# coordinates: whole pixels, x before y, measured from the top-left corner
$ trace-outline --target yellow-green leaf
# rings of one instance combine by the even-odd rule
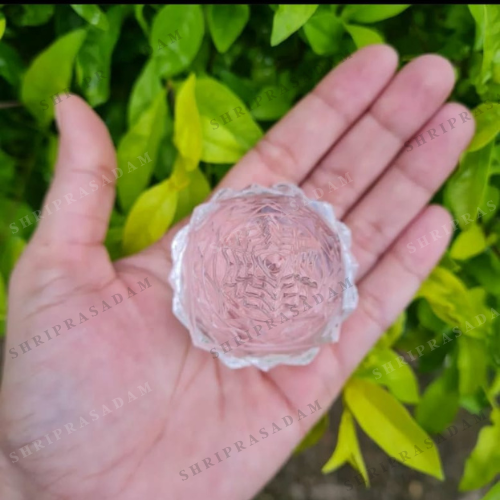
[[[167,118],[167,103],[164,89],[156,97],[149,108],[144,111],[135,123],[122,138],[119,144],[117,153],[118,165],[122,172],[117,181],[117,191],[120,204],[125,211],[129,210],[137,198],[149,184],[151,176],[157,161],[160,142],[163,136]]]
[[[0,13],[0,40],[1,40],[5,32],[6,26],[6,20],[5,16],[1,11]]]
[[[199,168],[185,173],[185,183],[181,184],[177,186],[178,191],[178,199],[176,213],[172,225],[173,225],[191,213],[196,206],[201,203],[204,202],[209,195],[211,190],[209,183]],[[179,169],[177,161],[174,165],[174,171],[172,178],[173,182],[176,182],[176,177],[179,171]]]
[[[176,98],[175,109],[174,136],[173,141],[179,153],[185,159],[185,167],[187,171],[193,170],[198,166],[202,152],[202,131],[199,113],[195,96],[196,78],[194,72],[184,83],[178,93]]]
[[[459,491],[474,490],[483,487],[496,477],[500,472],[500,409],[493,409],[490,416],[493,425],[483,427],[479,433],[476,445],[466,462],[464,473],[459,486]]]
[[[377,348],[370,353],[369,358],[371,362],[369,367],[366,371],[358,374],[363,378],[387,387],[394,396],[404,403],[415,404],[419,402],[419,394],[418,383],[412,368],[407,364],[401,363],[398,354],[389,348]]]
[[[482,253],[487,248],[486,239],[482,228],[476,224],[472,224],[471,227],[459,234],[459,235],[453,243],[450,252],[451,257],[458,260],[466,260]]]
[[[160,239],[165,233],[172,223],[175,213],[177,204],[178,194],[169,178],[142,193],[133,206],[126,220],[123,238],[124,251],[127,255],[138,252]]]
[[[364,461],[360,450],[356,432],[354,420],[351,411],[346,407],[343,412],[340,424],[337,445],[335,450],[328,462],[322,467],[322,472],[326,473],[334,471],[347,462],[361,474],[364,479],[366,485],[369,486],[369,479]]]
[[[211,163],[236,163],[262,136],[262,132],[259,126],[254,121],[250,112],[238,97],[224,85],[211,78],[200,78],[196,84],[196,100],[201,117],[203,136],[202,160]]]
[[[421,429],[409,413],[393,396],[376,384],[363,379],[351,379],[344,389],[345,401],[364,432],[376,442],[388,455],[410,467],[443,480],[443,473],[439,455],[432,440],[425,431]]]
[[[451,326],[461,328],[464,333],[472,337],[483,338],[489,331],[491,326],[489,321],[485,321],[482,325],[474,326],[470,323],[480,314],[486,315],[486,319],[490,319],[491,313],[487,317],[488,310],[479,298],[472,290],[468,290],[460,279],[450,271],[442,267],[436,267],[424,283],[416,294],[416,298],[421,297],[425,298],[429,303],[434,313],[442,320]]]
[[[86,36],[86,31],[81,29],[69,33],[59,38],[51,45],[36,57],[24,76],[21,91],[21,100],[42,125],[47,125],[54,116],[54,105],[53,96],[60,94],[60,99],[67,99],[66,92],[71,81],[72,71],[75,58]]]

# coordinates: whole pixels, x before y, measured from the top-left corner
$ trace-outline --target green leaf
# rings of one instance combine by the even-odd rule
[[[96,4],[70,4],[74,11],[84,19],[90,24],[101,30],[105,31],[109,29],[109,25],[107,17]]]
[[[291,85],[288,83],[285,85],[274,85],[265,87],[259,91],[258,96],[262,97],[263,103],[262,101],[252,109],[252,116],[258,120],[275,120],[279,119],[287,113],[291,109],[294,93],[291,89]],[[277,96],[274,98],[263,99],[263,96]]]
[[[500,500],[500,482],[499,482],[493,486],[488,492],[485,497],[482,498],[482,500]]]
[[[86,30],[76,30],[58,39],[34,60],[24,76],[21,91],[21,100],[42,125],[47,125],[52,119],[54,115],[54,107],[52,99],[54,95],[62,93],[68,89],[71,81],[73,63],[86,35]]]
[[[485,6],[483,5],[469,4],[468,7],[475,21],[476,25],[476,35],[475,39],[474,50],[478,51],[478,50],[482,49],[484,43],[485,29]]]
[[[369,478],[359,445],[356,433],[355,425],[353,416],[349,408],[345,408],[343,412],[340,424],[337,445],[334,452],[331,457],[323,467],[321,472],[326,473],[334,471],[344,464],[348,463],[361,474],[367,486],[369,486]]]
[[[483,56],[481,71],[478,80],[479,93],[482,93],[485,84],[490,80],[496,83],[500,83],[500,5],[484,5],[484,33]]]
[[[273,24],[271,38],[271,46],[275,46],[281,43],[305,24],[317,9],[318,5],[284,5],[280,4],[278,9],[275,13],[273,19]]]
[[[0,75],[15,88],[17,94],[17,90],[21,85],[21,81],[22,75],[25,70],[23,61],[16,51],[5,42],[0,42]]]
[[[1,11],[0,13],[0,40],[1,40],[5,32],[6,26],[6,20],[5,16]]]
[[[147,186],[157,161],[160,142],[164,132],[167,118],[167,105],[164,90],[158,95],[149,108],[141,115],[139,119],[120,141],[117,152],[118,166],[124,173],[117,180],[118,199],[124,211],[129,211],[134,202]]]
[[[195,207],[207,199],[211,190],[210,185],[202,172],[197,168],[185,174],[187,184],[181,188],[178,188],[178,196],[177,207],[172,225],[174,225],[192,212]]]
[[[417,314],[420,325],[429,330],[433,332],[440,333],[447,331],[449,331],[450,327],[435,314],[430,306],[428,301],[424,300],[419,300],[417,307]]]
[[[21,5],[24,11],[21,17],[15,20],[16,24],[23,26],[38,26],[46,23],[53,16],[54,10],[54,4],[37,5]]]
[[[398,361],[399,355],[392,350],[387,348],[377,348],[372,351],[369,356],[370,362],[369,369],[359,374],[361,378],[366,379],[378,384],[386,386],[394,396],[402,402],[410,404],[418,403],[419,399],[419,394],[418,383],[414,373],[409,365]]]
[[[305,35],[314,52],[319,55],[330,55],[339,51],[341,38],[345,30],[342,22],[334,13],[331,9],[322,9],[321,5],[303,27]]]
[[[410,4],[403,4],[399,5],[393,4],[395,5],[347,5],[341,13],[342,18],[351,22],[368,23],[375,23],[398,15],[409,7],[410,7]]]
[[[475,134],[468,148],[468,152],[476,151],[486,146],[489,142],[493,140],[500,131],[500,104],[496,103],[489,102],[481,104],[472,110],[471,112],[475,119],[476,123],[476,129]]]
[[[213,163],[235,163],[250,149],[254,146],[262,136],[262,131],[252,118],[250,113],[242,101],[224,85],[211,78],[199,78],[196,85],[196,100],[201,118],[203,140],[202,161]]]
[[[96,106],[107,101],[109,97],[109,92],[111,76],[111,62],[112,54],[120,34],[120,30],[124,14],[124,6],[118,5],[111,8],[107,14],[109,21],[108,29],[105,31],[95,28],[90,28],[87,37],[78,54],[76,67],[78,80],[79,84],[82,89],[87,100],[91,106]]]
[[[453,243],[450,252],[450,256],[454,259],[461,260],[465,260],[480,254],[487,248],[487,244],[485,236],[480,226],[476,224],[472,224],[466,231],[461,232]]]
[[[175,108],[174,135],[173,141],[179,153],[185,161],[185,167],[187,171],[197,168],[202,154],[202,131],[200,118],[200,114],[198,110],[195,92],[196,84],[196,77],[194,73],[189,76],[178,92],[176,99]]]
[[[123,235],[124,227],[110,227],[107,232],[104,244],[112,261],[116,260],[123,257]]]
[[[145,110],[150,107],[157,95],[161,92],[162,88],[161,80],[158,71],[156,58],[151,58],[144,66],[138,78],[134,84],[128,107],[128,121],[129,127],[134,125]]]
[[[170,179],[168,179],[143,192],[137,200],[131,210],[127,218],[123,235],[123,245],[125,254],[128,255],[138,252],[160,239],[171,225],[175,215],[178,196],[177,192],[174,188]]]
[[[143,4],[137,4],[135,5],[134,6],[134,11],[135,17],[137,21],[144,33],[147,38],[149,39],[150,33],[149,27],[144,17],[143,8],[144,10],[145,5]]]
[[[382,35],[378,32],[373,29],[355,25],[349,24],[344,23],[344,27],[352,37],[358,49],[373,44],[377,44],[384,43],[384,39]]]
[[[12,182],[15,177],[15,169],[16,163],[15,159],[10,156],[0,149],[0,194],[4,192],[8,192],[8,189],[11,188]]]
[[[493,409],[490,416],[493,425],[483,427],[479,433],[476,445],[466,462],[463,476],[459,485],[459,491],[465,491],[481,488],[494,479],[496,475],[500,473],[500,448],[498,445],[500,442],[500,409]]]
[[[459,371],[459,391],[461,396],[473,396],[480,387],[486,387],[487,381],[488,355],[486,351],[486,343],[482,340],[477,339],[464,336],[459,342],[458,359],[457,364]]]
[[[484,287],[488,293],[495,295],[500,296],[500,260],[494,252],[490,250],[474,258],[467,262],[466,267],[467,272],[478,281],[480,285]]]
[[[500,393],[500,371],[497,371],[497,372],[496,376],[492,382],[490,387],[488,393],[489,398],[493,399],[497,397]],[[500,365],[500,360],[497,364],[497,366]]]
[[[3,246],[3,248],[0,254],[0,271],[4,276],[8,278],[11,274],[19,258],[24,250],[26,246],[26,241],[22,238],[18,236],[11,235]]]
[[[462,156],[459,168],[448,181],[445,188],[445,199],[448,206],[450,206],[455,216],[458,220],[460,227],[465,228],[467,223],[461,215],[468,214],[474,217],[484,198],[489,177],[493,143],[491,142],[484,147],[476,151],[467,153]]]
[[[170,177],[173,172],[173,168],[175,161],[179,155],[173,143],[173,130],[174,126],[173,119],[168,115],[166,123],[165,133],[164,134],[160,141],[158,156],[154,171],[155,178],[159,181],[165,180],[166,178]]]
[[[388,455],[410,467],[442,480],[443,476],[439,455],[431,439],[424,430],[420,428],[405,408],[392,396],[379,386],[366,380],[352,379],[346,386],[344,390],[345,401],[364,432],[376,442]],[[407,456],[403,453],[407,451]]]
[[[167,5],[160,10],[154,19],[151,34],[150,42],[153,49],[153,57],[158,58],[158,71],[161,76],[167,78],[180,73],[190,65],[200,48],[204,33],[204,22],[202,10],[199,5]]]
[[[298,455],[303,451],[312,447],[317,444],[328,429],[329,425],[329,418],[328,413],[325,413],[311,429],[296,448],[294,451],[294,455]]]
[[[250,15],[250,10],[248,5],[242,4],[225,5],[221,4],[213,4],[208,6],[207,11],[207,19],[210,32],[214,43],[219,53],[225,53],[240,35],[247,23]]]
[[[415,416],[417,421],[420,426],[430,433],[442,433],[448,426],[452,424],[459,408],[459,394],[457,388],[457,384],[450,374],[449,369],[444,375],[434,380],[426,389],[416,409]]]

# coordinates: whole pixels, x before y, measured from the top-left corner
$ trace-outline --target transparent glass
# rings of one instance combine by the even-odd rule
[[[173,311],[190,332],[194,344],[207,351],[231,368],[239,368],[253,365],[265,371],[279,364],[296,365],[308,364],[317,354],[321,344],[338,341],[341,322],[356,308],[358,296],[354,281],[357,265],[350,252],[350,230],[336,218],[331,204],[308,199],[301,189],[291,184],[278,184],[270,188],[254,185],[240,191],[225,189],[216,193],[210,201],[196,208],[188,225],[178,232],[172,244],[173,267],[170,282],[174,290]]]

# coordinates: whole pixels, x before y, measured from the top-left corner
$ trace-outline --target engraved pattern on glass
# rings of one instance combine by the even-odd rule
[[[174,292],[173,311],[189,331],[195,345],[218,355],[223,363],[232,368],[255,366],[265,371],[279,364],[302,365],[310,363],[323,343],[338,341],[341,321],[356,308],[358,297],[354,281],[357,265],[350,252],[350,230],[335,218],[333,209],[329,203],[309,200],[301,189],[291,184],[278,184],[270,188],[253,185],[241,191],[226,189],[219,191],[210,201],[196,208],[189,224],[176,235],[172,245],[173,268],[170,279]]]

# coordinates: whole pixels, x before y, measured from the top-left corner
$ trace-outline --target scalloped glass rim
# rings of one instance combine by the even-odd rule
[[[281,183],[268,187],[253,184],[242,190],[236,190],[229,188],[220,189],[208,202],[200,204],[194,209],[190,222],[176,234],[171,247],[173,264],[169,279],[174,292],[173,299],[173,312],[178,319],[189,331],[194,345],[204,350],[208,351],[217,345],[210,341],[190,324],[183,301],[182,266],[190,230],[194,227],[198,227],[217,206],[218,200],[233,199],[258,194],[278,194],[292,197],[298,196],[322,217],[322,218],[340,238],[343,264],[346,280],[353,285],[343,290],[341,322],[347,318],[355,309],[358,303],[358,293],[354,281],[358,265],[350,251],[351,243],[351,232],[349,228],[335,217],[333,206],[328,203],[308,198],[302,190],[294,184],[286,183]],[[239,368],[254,366],[265,371],[281,364],[290,365],[308,365],[319,352],[320,347],[315,347],[294,356],[274,354],[266,356],[238,358],[219,352],[219,359],[227,366],[231,368]],[[325,330],[329,334],[330,342],[338,342],[341,324],[336,327],[332,320]]]

